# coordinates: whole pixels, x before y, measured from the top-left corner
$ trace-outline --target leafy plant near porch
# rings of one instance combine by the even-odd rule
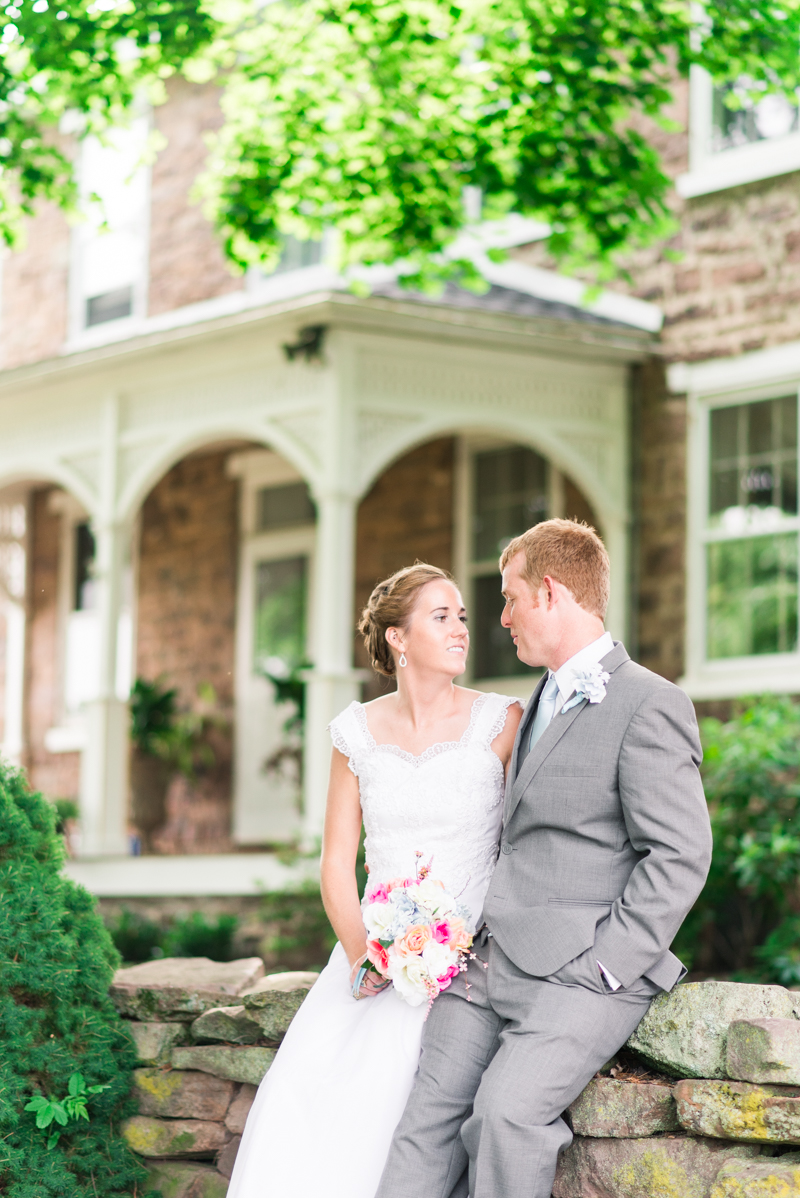
[[[0,1192],[7,1198],[107,1198],[132,1194],[145,1173],[115,1129],[119,1119],[133,1112],[130,1095],[135,1057],[133,1045],[107,994],[119,958],[87,892],[61,875],[64,858],[63,840],[56,832],[53,805],[28,789],[23,773],[0,762],[0,1069]],[[53,1095],[67,1095],[67,1101],[57,1098],[53,1112],[61,1105],[68,1116],[57,1141],[49,1146],[40,1126]],[[86,1117],[68,1118],[78,1112],[87,1096]]]
[[[37,1094],[26,1106],[25,1111],[34,1111],[36,1118],[36,1126],[41,1130],[46,1130],[56,1124],[56,1129],[50,1132],[47,1138],[47,1149],[53,1149],[59,1141],[61,1133],[60,1128],[67,1126],[70,1121],[82,1119],[88,1122],[89,1118],[87,1105],[90,1097],[107,1089],[107,1085],[86,1086],[82,1074],[75,1072],[69,1077],[68,1092],[60,1101]]]
[[[678,937],[676,951],[697,968],[744,972],[748,980],[762,979],[796,986],[800,981],[800,705],[789,698],[770,696],[745,702],[737,715],[726,723],[709,719],[702,721],[704,752],[703,777],[714,833],[714,854],[707,884]]]

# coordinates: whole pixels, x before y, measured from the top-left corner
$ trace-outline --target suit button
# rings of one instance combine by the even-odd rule
[[[502,853],[509,856],[513,851],[513,847],[505,841],[502,846]]]

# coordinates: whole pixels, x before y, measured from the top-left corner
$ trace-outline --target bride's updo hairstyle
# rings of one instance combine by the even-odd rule
[[[425,563],[418,562],[411,566],[401,569],[375,587],[361,615],[357,629],[363,637],[373,668],[382,675],[392,677],[396,672],[395,661],[386,638],[387,629],[394,627],[405,630],[422,588],[430,582],[439,580],[452,581],[451,575],[439,568]]]

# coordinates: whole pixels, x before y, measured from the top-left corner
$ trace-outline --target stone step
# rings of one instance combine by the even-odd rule
[[[710,1191],[722,1166],[730,1161],[746,1160],[758,1155],[759,1149],[746,1145],[723,1144],[718,1141],[684,1136],[665,1135],[655,1138],[630,1139],[614,1138],[604,1139],[577,1137],[560,1157],[553,1192],[553,1198],[710,1198]]]
[[[676,1106],[670,1085],[658,1083],[641,1083],[604,1077],[593,1079],[569,1108],[569,1119],[575,1134],[586,1137],[638,1138],[679,1129]]]
[[[679,1119],[682,1127],[693,1134],[731,1140],[763,1143],[800,1144],[800,1087],[764,1086],[733,1081],[685,1080],[677,1084],[674,1091]]]
[[[654,1068],[679,1078],[723,1078],[727,1076],[726,1048],[729,1028],[734,1021],[769,1018],[792,1019],[800,1008],[800,997],[779,986],[748,985],[729,982],[711,981],[678,985],[670,993],[657,996],[626,1045]]]
[[[800,1193],[800,1153],[788,1153],[776,1158],[762,1157],[752,1161],[730,1160],[723,1165],[708,1198],[793,1198]]]
[[[275,1049],[260,1047],[242,1047],[215,1045],[197,1045],[185,1047],[179,1047],[173,1050],[171,1063],[174,1069],[198,1070],[235,1081],[258,1085],[266,1073],[275,1057]]]
[[[121,1124],[121,1133],[132,1150],[142,1156],[150,1158],[173,1158],[212,1157],[228,1143],[231,1137],[223,1123],[191,1119],[164,1120],[137,1114]]]
[[[726,1061],[727,1073],[730,1078],[749,1082],[800,1085],[800,1021],[793,1019],[766,1018],[734,1021],[730,1026],[727,1040]]]
[[[142,1022],[130,1021],[125,1023],[135,1043],[138,1061],[144,1065],[162,1065],[169,1064],[173,1047],[186,1043],[189,1039],[189,1030],[185,1023]]]
[[[119,970],[115,974],[110,994],[116,1008],[123,1016],[140,1021],[191,1022],[204,1012],[242,994],[246,990],[251,990],[263,975],[264,968],[262,958],[254,957],[224,963],[214,962],[207,958],[165,958]]]
[[[243,1004],[239,1005],[219,1007],[209,1010],[195,1020],[191,1027],[192,1039],[196,1042],[220,1041],[237,1044],[252,1044],[265,1041],[280,1042],[308,992],[307,985],[287,990],[263,989],[243,996]]]
[[[234,1081],[198,1071],[166,1070],[155,1068],[143,1068],[134,1071],[134,1086],[140,1114],[164,1118],[188,1118],[224,1122],[237,1087]]]
[[[225,1198],[228,1187],[228,1179],[217,1170],[208,1166],[186,1162],[172,1161],[154,1161],[149,1167],[145,1192],[160,1193],[163,1198]]]

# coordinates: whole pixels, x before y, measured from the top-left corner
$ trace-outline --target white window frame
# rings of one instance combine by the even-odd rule
[[[265,448],[236,453],[228,459],[227,474],[240,480],[240,544],[237,595],[235,667],[235,740],[232,835],[237,844],[292,843],[301,833],[300,797],[289,783],[262,775],[255,764],[254,754],[263,762],[281,743],[284,714],[274,702],[272,684],[253,671],[254,593],[254,567],[257,562],[299,556],[308,558],[307,597],[307,651],[309,660],[313,660],[312,628],[317,526],[314,522],[283,529],[259,531],[257,527],[258,494],[262,488],[307,481],[285,458]]]
[[[467,434],[456,438],[454,502],[454,575],[464,588],[463,598],[468,614],[474,609],[473,596],[473,579],[486,573],[482,563],[473,562],[471,554],[473,501],[474,497],[474,459],[478,452],[509,447],[533,448],[513,439],[477,434]],[[463,680],[464,684],[481,691],[494,691],[528,700],[540,675],[537,670],[526,674],[474,679],[470,657]],[[550,517],[565,515],[564,475],[541,450],[536,450],[548,463],[548,507]],[[498,570],[498,590],[500,587],[500,576]]]
[[[26,639],[26,606],[28,585],[30,524],[30,501],[27,489],[9,488],[0,493],[0,503],[3,507],[24,509],[24,529],[20,534],[8,529],[0,529],[0,541],[19,546],[23,555],[23,581],[21,593],[12,593],[7,589],[4,580],[0,580],[0,613],[4,617],[5,665],[3,684],[3,736],[0,742],[0,755],[17,765],[22,764],[24,740],[25,651]]]
[[[708,529],[710,416],[713,409],[772,399],[798,392],[798,408],[800,413],[800,342],[732,359],[715,360],[695,365],[675,364],[668,374],[672,392],[688,392],[689,433],[687,471],[688,509],[687,530],[686,673],[679,683],[694,700],[724,699],[759,693],[800,693],[800,647],[794,652],[709,660],[706,655],[707,594],[706,589],[706,546],[713,538]],[[797,531],[800,548],[800,516],[786,518],[778,531]]]
[[[782,137],[769,139],[717,152],[712,151],[713,115],[713,83],[710,74],[698,66],[692,66],[690,74],[689,135],[689,171],[676,179],[676,186],[679,194],[686,199],[723,190],[751,182],[800,170],[800,131],[794,131]]]
[[[89,297],[85,293],[83,274],[85,255],[95,236],[88,222],[80,222],[73,228],[71,239],[68,296],[68,338],[66,348],[70,351],[79,350],[119,339],[121,335],[131,335],[140,330],[147,317],[149,282],[150,217],[151,213],[151,166],[147,160],[148,144],[151,128],[151,114],[148,106],[141,106],[132,123],[138,128],[142,141],[142,161],[136,173],[143,192],[142,207],[138,218],[131,227],[140,241],[140,257],[138,273],[131,281],[132,293],[132,307],[129,315],[90,326],[86,325],[86,305]],[[82,204],[88,204],[87,186],[83,177],[83,165],[86,149],[81,143],[78,170],[78,181]]]
[[[73,752],[85,749],[87,736],[85,705],[69,707],[67,700],[68,644],[70,636],[70,626],[76,619],[96,627],[94,635],[99,636],[98,612],[94,611],[76,612],[73,607],[76,559],[76,529],[79,524],[90,521],[89,514],[74,496],[63,490],[55,490],[49,495],[48,510],[60,517],[57,593],[56,678],[57,694],[56,713],[57,723],[45,732],[45,748],[52,753]],[[125,567],[125,587],[129,593],[118,623],[117,648],[116,694],[119,699],[127,702],[135,675],[136,608],[139,536],[137,523],[131,541],[130,560]],[[94,686],[90,686],[86,702],[90,701]]]

